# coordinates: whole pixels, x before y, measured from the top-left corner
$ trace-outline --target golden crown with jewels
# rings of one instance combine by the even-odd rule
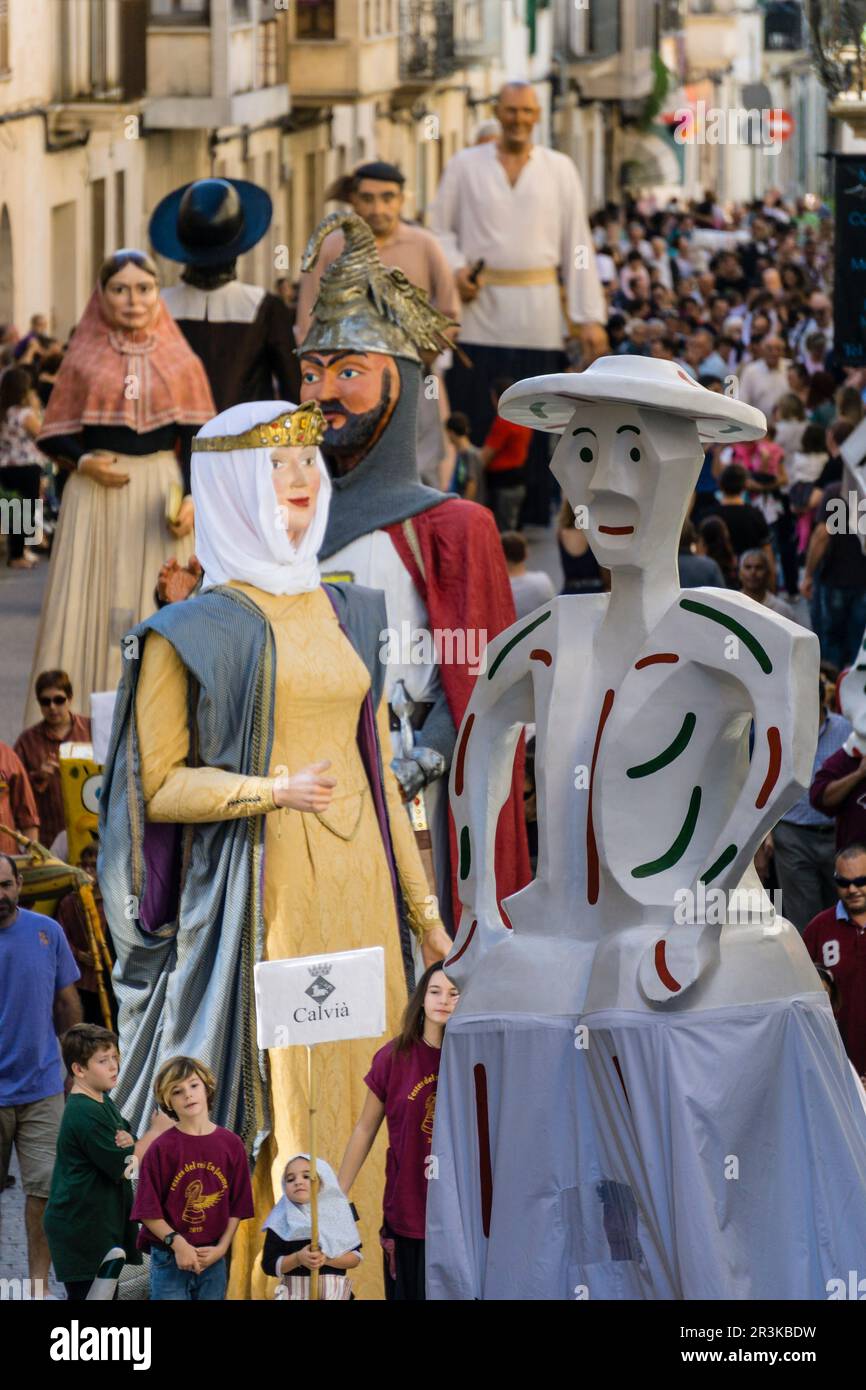
[[[228,452],[247,449],[270,449],[282,447],[316,446],[321,442],[327,427],[326,420],[317,403],[309,402],[292,411],[283,413],[270,422],[262,423],[237,436],[195,437],[192,442],[192,452]]]

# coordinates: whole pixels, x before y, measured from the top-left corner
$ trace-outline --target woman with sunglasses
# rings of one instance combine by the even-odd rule
[[[65,826],[60,783],[59,758],[60,745],[65,742],[91,742],[91,720],[74,712],[72,708],[73,688],[68,674],[61,670],[47,670],[38,675],[35,684],[35,695],[42,714],[42,719],[22,732],[15,744],[15,751],[27,771],[37,804],[40,822],[40,841],[49,848]]]

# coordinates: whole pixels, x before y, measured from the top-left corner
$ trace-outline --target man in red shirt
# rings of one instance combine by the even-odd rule
[[[485,471],[488,503],[501,533],[518,529],[521,508],[526,494],[526,463],[533,436],[532,430],[495,415],[481,451],[481,458]],[[495,411],[501,396],[513,383],[510,378],[499,378],[494,382],[491,394]]]
[[[835,907],[819,913],[806,927],[803,939],[813,961],[831,972],[839,990],[840,1004],[837,1022],[846,1050],[859,1075],[866,1075],[866,844],[853,844],[837,853],[834,874],[839,900]]]
[[[836,818],[836,848],[841,851],[854,843],[866,842],[866,757],[858,752],[850,753],[845,745],[824,762],[815,774],[809,792],[809,800],[815,809]]]

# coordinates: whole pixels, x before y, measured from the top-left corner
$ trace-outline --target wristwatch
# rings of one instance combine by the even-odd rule
[[[171,1230],[163,1239],[163,1244],[170,1249],[174,1241],[177,1237],[178,1233]]]

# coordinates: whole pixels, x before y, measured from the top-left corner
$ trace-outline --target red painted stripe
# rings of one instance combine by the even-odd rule
[[[765,806],[779,776],[781,768],[782,753],[781,736],[779,728],[772,725],[767,732],[769,751],[769,762],[766,777],[756,800],[756,808],[761,809]]]
[[[674,992],[679,992],[681,986],[672,975],[668,969],[665,957],[665,943],[663,938],[656,943],[655,952],[655,966],[659,977],[668,989]]]
[[[509,930],[513,930],[513,926],[501,902],[499,904],[500,914],[504,924]]]
[[[447,958],[443,964],[446,968],[457,962],[465,952],[470,944],[477,926],[477,920],[473,920],[463,946],[458,950],[456,954]]]
[[[640,670],[655,664],[666,663],[672,664],[679,662],[679,655],[672,653],[658,653],[646,657],[635,663],[634,670]]]
[[[594,829],[592,804],[594,775],[604,726],[611,711],[615,696],[613,690],[608,690],[605,695],[596,733],[590,775],[588,799],[586,839],[587,853],[587,894],[589,905],[593,905],[598,901],[600,872],[596,840]]]
[[[464,765],[468,741],[475,719],[475,713],[470,713],[465,723],[460,740],[456,763],[455,780],[455,794],[461,797],[464,787]]]
[[[474,1068],[477,1128],[479,1147],[479,1166],[482,1226],[484,1237],[489,1239],[493,1189],[491,1156],[490,1151],[488,1099],[486,1068],[479,1062]]]
[[[599,525],[598,531],[603,534],[615,536],[620,535],[628,535],[633,534],[635,528],[631,526],[614,527],[610,526]]]
[[[530,659],[540,661],[549,667],[552,663],[552,657],[550,652],[544,649],[540,649],[536,648],[530,652]]]
[[[617,1055],[612,1055],[612,1061],[615,1068],[621,1084],[626,1101],[630,1109],[630,1103],[621,1068]]]

